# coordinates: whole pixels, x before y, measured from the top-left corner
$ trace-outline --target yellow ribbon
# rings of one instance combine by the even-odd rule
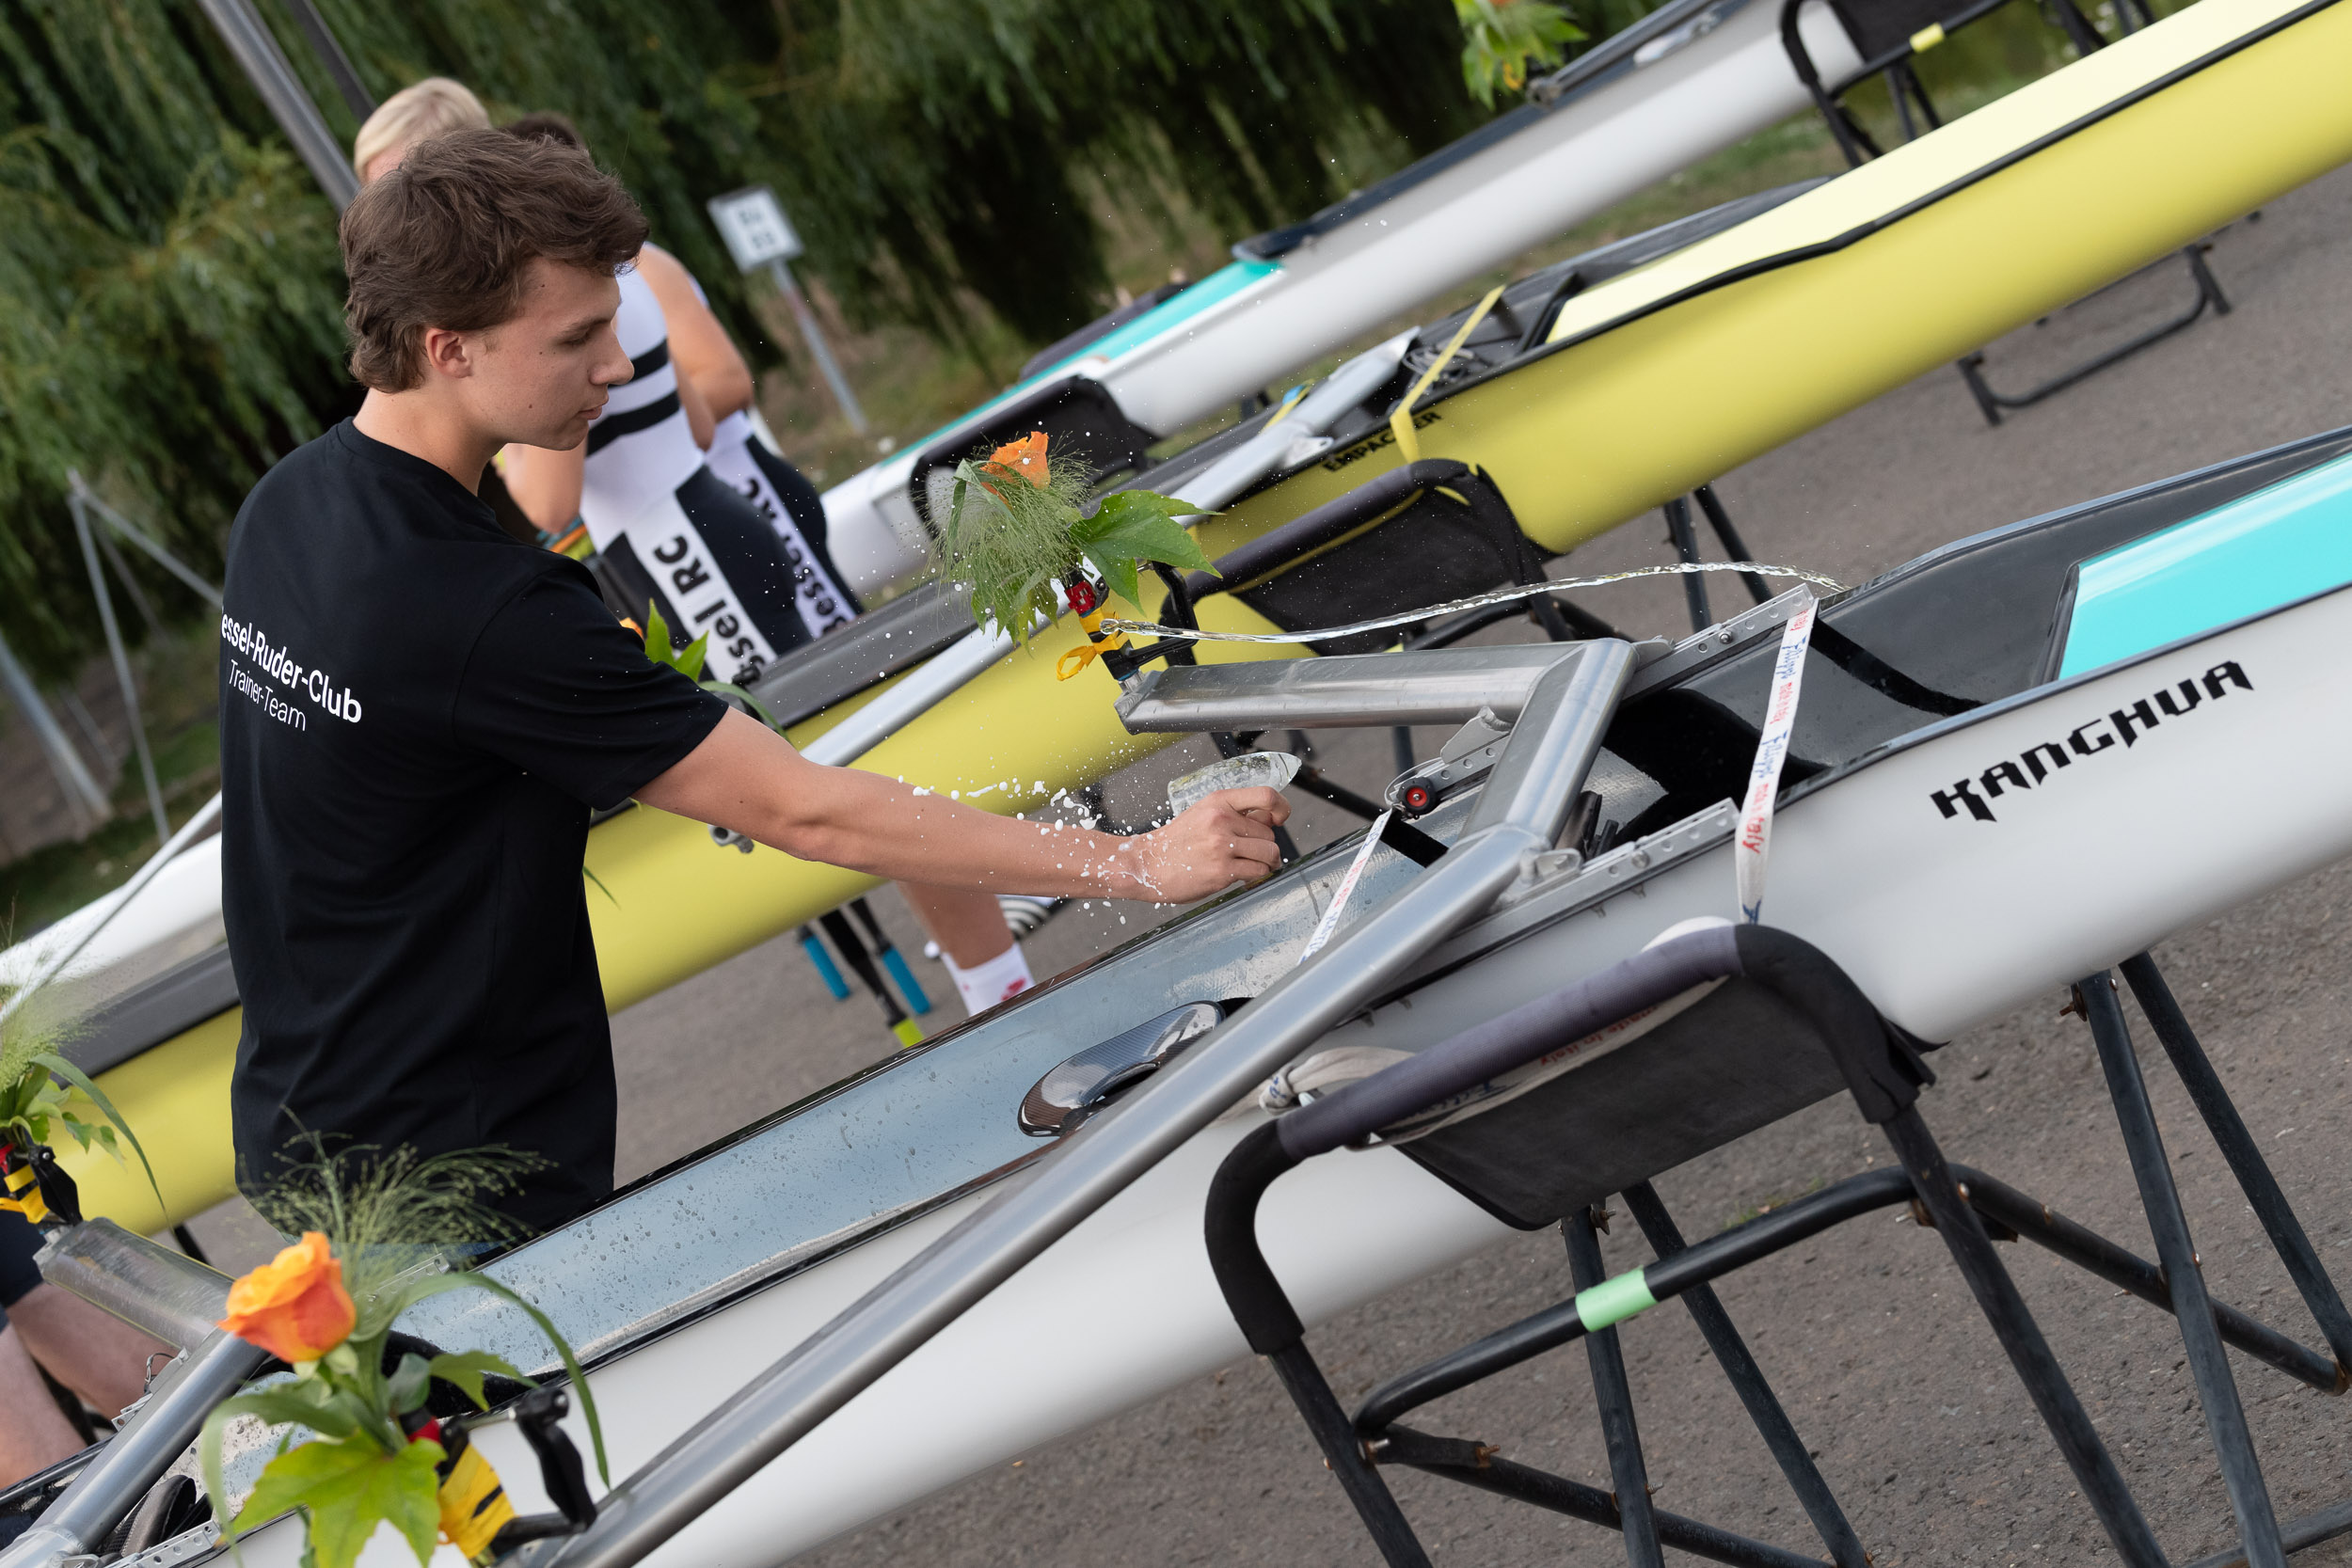
[[[457,1458],[437,1494],[441,1538],[455,1545],[469,1560],[485,1556],[498,1531],[516,1514],[503,1492],[500,1478],[478,1448],[469,1445]]]
[[[28,1165],[7,1172],[5,1180],[8,1190],[13,1196],[0,1200],[0,1211],[19,1212],[28,1222],[39,1225],[50,1217],[50,1211],[38,1188],[34,1172]]]
[[[1488,293],[1471,312],[1440,356],[1418,379],[1391,419],[1391,427],[1398,449],[1407,464],[1421,459],[1417,434],[1411,420],[1412,410],[1438,375],[1456,355],[1469,336],[1480,324],[1502,295],[1503,288],[1499,285]]]
[[[1104,651],[1126,645],[1130,638],[1124,631],[1105,636],[1100,626],[1109,609],[1106,601],[1080,618],[1089,640],[1088,643],[1066,651],[1057,662],[1056,673],[1057,681],[1067,681],[1084,671]]]

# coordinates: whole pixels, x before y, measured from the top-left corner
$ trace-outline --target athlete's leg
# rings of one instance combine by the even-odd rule
[[[901,882],[898,889],[933,942],[937,942],[968,1013],[977,1015],[1026,989],[1034,982],[1024,954],[1014,939],[993,895]]]
[[[81,1449],[80,1438],[56,1404],[19,1329],[8,1315],[46,1288],[32,1259],[41,1245],[40,1232],[18,1213],[0,1212],[0,1486],[7,1486]]]
[[[0,1318],[0,1487],[7,1487],[79,1451],[84,1445],[55,1402],[36,1365],[13,1326]]]
[[[28,1351],[52,1375],[111,1419],[144,1392],[150,1358],[170,1348],[77,1296],[44,1282],[8,1307],[8,1320]]]

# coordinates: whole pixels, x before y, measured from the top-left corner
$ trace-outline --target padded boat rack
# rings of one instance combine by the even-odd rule
[[[1829,958],[1789,934],[1752,925],[1696,932],[1663,942],[1292,1111],[1236,1144],[1213,1180],[1204,1215],[1208,1251],[1222,1291],[1251,1349],[1268,1359],[1391,1568],[1427,1568],[1429,1559],[1379,1472],[1397,1464],[1620,1531],[1634,1568],[1661,1564],[1665,1545],[1726,1563],[1792,1568],[1823,1560],[1654,1506],[1615,1325],[1672,1297],[1684,1302],[1836,1568],[1861,1568],[1870,1560],[1802,1439],[1711,1289],[1712,1281],[1860,1215],[1907,1202],[1916,1222],[1937,1231],[2120,1557],[2134,1568],[2162,1568],[2168,1560],[1990,1242],[2026,1240],[2176,1318],[2237,1526],[2239,1547],[2198,1563],[2278,1568],[2286,1554],[2352,1530],[2352,1501],[2279,1525],[2252,1449],[2225,1344],[2321,1393],[2341,1394],[2352,1380],[2352,1321],[2153,962],[2143,953],[2122,969],[2321,1330],[2326,1350],[2309,1348],[2208,1295],[2111,978],[2101,973],[2076,988],[2077,1006],[2092,1028],[2159,1256],[2153,1264],[1979,1171],[1947,1164],[1914,1104],[1930,1075],[1914,1048]],[[1557,1220],[1567,1250],[1574,1296],[1376,1386],[1352,1417],[1343,1411],[1304,1343],[1304,1326],[1259,1248],[1257,1207],[1273,1181],[1306,1160],[1371,1139],[1425,1108],[1472,1095],[1568,1044],[1632,1023],[1635,1037],[1487,1111],[1397,1147],[1505,1222],[1530,1228]],[[1648,1178],[1842,1087],[1889,1140],[1899,1165],[1851,1178],[1689,1246]],[[1580,1338],[1584,1341],[1613,1477],[1608,1492],[1503,1458],[1491,1443],[1434,1435],[1402,1423],[1416,1409]],[[1620,1191],[1658,1260],[1605,1279],[1597,1234],[1608,1191]],[[1654,1008],[1666,1019],[1644,1034],[1636,1021]]]

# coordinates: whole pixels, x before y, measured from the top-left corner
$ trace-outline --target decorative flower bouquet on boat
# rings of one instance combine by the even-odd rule
[[[525,1311],[556,1350],[585,1416],[600,1473],[610,1483],[604,1442],[593,1398],[572,1350],[545,1315],[496,1279],[449,1263],[450,1251],[511,1239],[515,1227],[477,1200],[508,1189],[532,1162],[499,1150],[418,1159],[406,1149],[374,1162],[364,1148],[319,1159],[273,1189],[266,1215],[302,1239],[232,1284],[222,1327],[278,1356],[294,1375],[216,1406],[199,1439],[206,1493],[224,1513],[223,1439],[238,1417],[303,1429],[308,1441],[287,1434],[223,1536],[228,1541],[292,1509],[307,1518],[306,1568],[349,1568],[378,1527],[389,1523],[424,1563],[443,1540],[476,1563],[489,1563],[528,1540],[578,1532],[596,1516],[578,1454],[556,1422],[568,1411],[564,1389],[537,1386],[505,1360],[485,1351],[444,1352],[394,1333],[395,1321],[419,1301],[448,1291],[485,1290]],[[491,1465],[469,1439],[475,1427],[513,1418],[539,1459],[557,1513],[518,1516]],[[493,1415],[492,1395],[523,1391]]]
[[[0,1023],[0,1210],[16,1212],[37,1226],[77,1225],[82,1219],[76,1184],[56,1159],[50,1140],[62,1133],[85,1150],[97,1147],[121,1161],[120,1146],[127,1142],[155,1188],[155,1176],[141,1145],[103,1090],[79,1068],[62,1054],[57,1032],[41,1027],[22,1008]],[[87,1114],[94,1106],[100,1120]],[[72,1098],[77,1090],[87,1102]]]
[[[985,460],[964,460],[955,469],[947,527],[942,539],[938,569],[946,579],[968,587],[973,619],[983,627],[993,623],[1021,645],[1056,616],[1064,601],[1079,615],[1089,642],[1064,654],[1057,666],[1057,679],[1072,679],[1103,652],[1125,643],[1126,633],[1105,634],[1100,626],[1113,594],[1140,609],[1138,571],[1146,563],[1215,572],[1209,558],[1176,517],[1207,515],[1207,510],[1176,498],[1135,490],[1113,493],[1089,514],[1084,507],[1089,480],[1085,463],[1050,457],[1048,434],[1040,431],[998,448]]]

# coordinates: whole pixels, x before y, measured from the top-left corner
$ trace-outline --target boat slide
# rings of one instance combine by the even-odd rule
[[[1664,178],[1811,105],[1781,42],[1776,0],[1677,0],[1582,56],[1541,86],[1535,101],[1302,223],[1240,243],[1231,264],[1024,379],[996,399],[825,493],[830,549],[853,588],[867,595],[926,570],[928,531],[912,488],[925,454],[979,445],[999,412],[1064,382],[1095,384],[1128,421],[1154,439],[1174,434],[1272,385],[1386,322],[1557,235]],[[1831,81],[1851,75],[1862,62],[1831,8],[1816,0],[1801,9],[1802,36]]]
[[[1440,366],[1467,318],[1437,323],[1360,356],[1286,411],[1263,414],[1137,477],[1148,488],[1240,497],[1199,531],[1215,558],[1399,467],[1396,426],[1406,424],[1421,456],[1470,462],[1491,477],[1536,543],[1562,551],[2154,258],[2352,157],[2352,96],[2340,92],[2330,63],[2352,51],[2352,7],[2272,0],[2205,0],[1856,170],[1612,246],[1515,284]],[[971,632],[949,591],[919,590],[777,667],[761,687],[794,721],[788,734],[814,756],[895,774],[1008,814],[1104,776],[1168,737],[1128,731],[1113,709],[1119,688],[1098,669],[1057,683],[1053,666],[1081,635],[1068,620],[1041,633],[1029,654],[1003,654]],[[610,1004],[624,1006],[836,906],[872,881],[764,849],[747,856],[715,848],[702,826],[641,807],[593,830],[587,862],[612,897],[588,900]],[[238,1025],[223,951],[215,948],[125,996],[87,1043],[108,1069],[103,1081],[147,1143],[176,1216],[199,1212],[231,1193],[226,1094]],[[141,1180],[100,1159],[67,1157],[93,1208],[145,1231],[166,1222]],[[1207,628],[1262,634],[1281,629],[1241,596],[1219,592],[1199,606]],[[1304,647],[1208,645],[1204,660],[1304,655]],[[1430,367],[1438,372],[1404,420],[1398,406]]]
[[[1137,677],[1119,704],[1138,729],[1357,724],[1488,711],[1511,727],[1497,755],[1418,821],[1444,852],[1429,864],[1375,847],[1329,947],[1299,962],[1361,844],[1347,840],[634,1184],[583,1218],[489,1265],[548,1312],[586,1359],[623,1483],[587,1536],[532,1548],[536,1562],[771,1564],[1246,1354],[1209,1268],[1201,1230],[1206,1183],[1230,1148],[1266,1117],[1252,1091],[1275,1069],[1343,1047],[1414,1052],[1610,965],[1688,922],[1737,915],[1732,832],[1788,620],[1814,604],[1801,588],[1672,646],[1602,640],[1180,669]],[[2352,609],[2352,431],[2347,429],[1961,541],[1820,604],[1773,832],[1764,917],[1827,952],[1889,1018],[1926,1041],[1944,1040],[2352,852],[2352,718],[2335,671]],[[1308,1164],[1275,1185],[1258,1232],[1289,1296],[1311,1323],[1464,1258],[1505,1234],[1502,1225],[1389,1145]],[[403,1320],[408,1331],[544,1368],[548,1356],[519,1316],[486,1296],[437,1296]],[[501,1427],[482,1437],[522,1508],[538,1506],[528,1452]],[[301,1530],[284,1520],[242,1541],[247,1561],[294,1568]],[[1110,1323],[1117,1353],[1073,1362],[1069,1346],[1102,1343]],[[1839,1092],[1828,1082],[1778,1088],[1800,1103]],[[1104,1104],[1090,1099],[1120,1073],[1146,1074]],[[2082,868],[2050,897],[2051,864]],[[1573,815],[1576,843],[1546,847]]]

